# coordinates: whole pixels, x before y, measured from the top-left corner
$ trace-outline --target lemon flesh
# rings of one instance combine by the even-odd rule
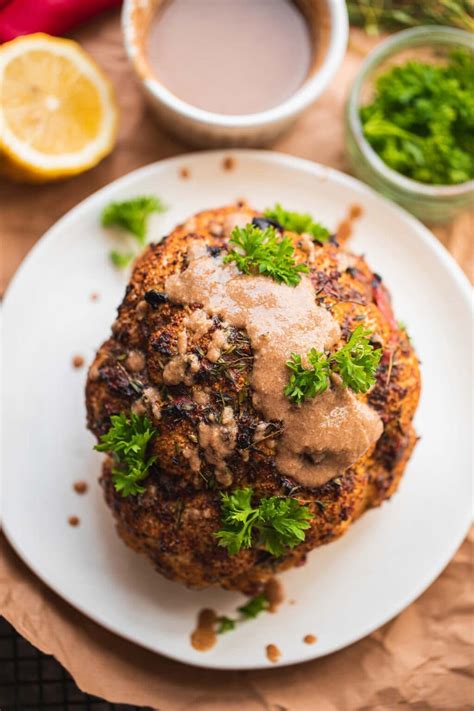
[[[111,85],[91,58],[73,41],[55,38],[41,33],[18,38],[0,47],[0,146],[5,172],[24,179],[40,180],[54,179],[81,172],[98,163],[114,146],[117,121],[117,108]]]

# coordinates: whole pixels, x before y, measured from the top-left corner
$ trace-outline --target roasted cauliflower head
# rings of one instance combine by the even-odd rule
[[[100,348],[89,371],[86,392],[88,425],[106,453],[101,479],[106,501],[113,513],[119,535],[131,548],[147,557],[160,574],[194,588],[214,586],[255,594],[273,574],[303,564],[309,551],[342,535],[366,509],[378,506],[395,492],[417,439],[412,423],[420,392],[418,361],[406,332],[394,319],[389,294],[380,276],[372,272],[363,258],[346,251],[344,234],[326,241],[285,230],[278,221],[266,219],[243,203],[198,213],[157,244],[151,244],[137,260],[110,336]],[[298,539],[276,548],[251,533],[241,546],[226,546],[217,534],[222,529],[225,506],[233,492],[245,490],[255,510],[261,501],[289,501],[305,510],[305,527]],[[266,273],[258,274],[228,259],[231,235],[253,221],[258,231],[268,229],[292,247],[294,264],[303,265],[293,283],[280,283]],[[349,389],[336,356],[360,325],[378,356],[369,388]],[[300,371],[311,368],[306,356],[312,343],[316,348],[322,373],[317,389],[302,399],[282,387],[293,373],[286,363],[292,353],[301,355]],[[110,442],[111,423],[125,428],[132,420],[139,427],[130,461],[138,460],[139,484],[130,486],[117,465],[117,451]],[[313,331],[303,328],[304,321],[314,321]]]

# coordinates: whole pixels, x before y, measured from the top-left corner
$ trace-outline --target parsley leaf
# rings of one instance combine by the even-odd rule
[[[254,545],[260,546],[274,555],[278,556],[282,555],[286,547],[294,547],[304,540],[305,536],[304,531],[310,527],[311,514],[307,506],[302,505],[295,499],[272,496],[262,498],[256,507],[252,507],[253,490],[249,487],[242,489],[237,489],[230,494],[226,492],[221,493],[222,506],[221,519],[223,528],[215,534],[220,546],[227,548],[229,555],[234,555],[244,548],[250,548]]]
[[[251,505],[253,490],[249,487],[242,489],[237,489],[231,494],[224,492],[221,493],[222,506],[222,521],[226,528],[222,529],[215,535],[219,540],[219,545],[227,548],[230,555],[234,555],[242,548],[251,548],[252,544],[252,530],[258,516],[258,509],[253,509]]]
[[[278,557],[282,555],[287,547],[293,548],[306,539],[304,531],[310,527],[309,521],[312,517],[307,507],[302,505],[295,499],[289,497],[285,498],[274,497],[264,498],[260,501],[260,516],[258,524],[260,537],[258,542],[271,554]]]
[[[310,214],[304,213],[300,213],[284,209],[278,202],[273,208],[267,208],[264,212],[265,217],[275,220],[286,230],[300,234],[308,234],[318,241],[327,241],[330,235],[329,230],[320,224],[314,221]]]
[[[102,226],[109,226],[115,225],[123,228],[133,234],[141,246],[145,245],[148,216],[154,212],[161,213],[166,209],[162,202],[156,196],[141,196],[122,202],[113,202],[104,208],[102,215]]]
[[[302,359],[300,355],[293,353],[291,355],[291,359],[287,361],[286,366],[292,371],[289,382],[284,391],[284,394],[298,405],[302,403],[304,399],[315,396],[324,392],[328,387],[330,382],[329,379],[330,372],[329,363],[326,355],[313,348],[308,354],[307,358],[310,364],[311,368],[305,368],[302,363]]]
[[[291,286],[295,286],[301,281],[300,273],[309,271],[305,264],[296,264],[294,257],[294,249],[290,237],[280,237],[274,227],[268,227],[264,231],[251,223],[242,228],[237,227],[233,230],[230,241],[236,248],[224,258],[224,262],[235,262],[238,269],[245,274],[260,274],[267,276]]]
[[[95,446],[96,450],[112,454],[115,464],[112,469],[112,477],[115,488],[123,497],[133,494],[143,493],[145,489],[138,483],[148,475],[149,468],[155,462],[156,457],[146,457],[146,451],[150,441],[156,433],[150,420],[145,416],[138,415],[132,412],[130,418],[122,411],[120,414],[111,416],[111,425],[109,429],[100,439],[100,443]]]
[[[366,393],[375,382],[375,375],[382,353],[381,349],[374,349],[367,338],[372,334],[361,325],[355,329],[346,345],[329,356],[313,349],[307,354],[307,359],[311,367],[305,369],[300,355],[292,353],[291,358],[286,364],[291,372],[288,384],[283,391],[285,395],[299,406],[307,398],[312,398],[326,391],[330,384],[330,375],[331,371],[339,374],[345,387],[349,387],[356,393]]]
[[[244,605],[239,607],[238,610],[241,614],[244,619],[252,619],[256,618],[259,614],[269,608],[269,602],[264,592],[258,594],[252,598]]]
[[[333,370],[339,373],[345,386],[350,388],[356,393],[366,393],[375,382],[375,375],[382,353],[381,349],[375,349],[370,343],[368,338],[372,332],[365,330],[361,324],[353,331],[347,344],[338,351],[330,356],[329,360]]]
[[[124,253],[113,250],[109,253],[109,257],[112,262],[117,269],[122,269],[128,266],[135,256],[131,253]]]
[[[232,618],[225,616],[221,616],[217,618],[217,633],[222,634],[235,629],[238,624],[250,619],[254,619],[261,613],[268,610],[270,605],[264,591],[251,598],[243,605],[237,608],[237,612],[240,613],[238,618]]]
[[[217,618],[217,633],[220,634],[230,631],[234,630],[238,621],[233,619],[226,616],[221,616]]]

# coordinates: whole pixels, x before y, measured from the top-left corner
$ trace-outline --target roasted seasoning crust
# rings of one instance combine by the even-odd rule
[[[275,573],[304,563],[307,552],[342,535],[351,522],[369,508],[378,506],[395,492],[417,439],[412,423],[420,392],[420,378],[417,359],[406,332],[398,328],[392,313],[389,296],[380,278],[371,271],[364,260],[349,253],[334,241],[314,248],[311,269],[317,303],[329,309],[341,326],[343,338],[362,323],[373,332],[372,340],[384,350],[375,385],[369,394],[361,397],[377,410],[384,423],[384,433],[374,448],[342,475],[317,489],[304,489],[275,470],[274,453],[280,427],[278,422],[263,424],[252,404],[249,382],[253,356],[246,334],[233,330],[227,331],[228,344],[217,362],[210,362],[206,356],[213,334],[222,324],[214,317],[211,329],[196,341],[188,343],[186,355],[193,354],[194,372],[187,379],[188,384],[164,385],[163,369],[179,351],[178,335],[183,329],[183,322],[192,309],[168,303],[165,292],[165,277],[186,266],[186,251],[192,240],[205,240],[211,255],[225,249],[236,212],[248,215],[248,222],[257,213],[241,203],[201,213],[176,229],[159,244],[150,245],[137,262],[110,337],[101,347],[89,372],[86,394],[89,429],[98,437],[108,429],[110,415],[123,411],[147,412],[159,432],[151,445],[158,461],[145,481],[146,493],[125,498],[115,492],[110,476],[110,460],[105,462],[101,480],[107,502],[114,514],[119,534],[130,547],[146,556],[161,574],[192,587],[220,586],[253,594]],[[279,559],[260,549],[242,550],[232,557],[218,545],[213,534],[220,528],[220,491],[252,485],[256,496],[290,495],[309,506],[314,518],[303,543]],[[199,423],[220,424],[225,406],[232,409],[237,431],[235,446],[219,471],[208,461],[199,441]],[[308,242],[293,234],[298,259],[308,260]]]

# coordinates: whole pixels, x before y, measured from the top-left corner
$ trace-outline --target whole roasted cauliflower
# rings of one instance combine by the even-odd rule
[[[379,276],[371,271],[363,258],[346,251],[344,233],[323,242],[309,235],[292,232],[241,203],[197,214],[158,243],[149,245],[137,261],[110,336],[99,350],[89,372],[86,390],[88,425],[108,454],[103,466],[101,481],[107,502],[114,515],[119,534],[128,546],[145,555],[162,575],[195,588],[218,586],[254,594],[277,572],[303,564],[309,551],[340,536],[366,509],[378,506],[395,492],[417,439],[412,423],[420,393],[419,365],[407,333],[394,319],[387,290]],[[335,464],[315,487],[280,464],[286,423],[266,417],[255,393],[252,379],[257,357],[250,334],[236,322],[203,309],[205,285],[201,302],[197,293],[186,292],[181,302],[168,293],[174,278],[187,272],[191,257],[224,264],[236,228],[252,223],[259,229],[270,229],[291,241],[296,263],[306,265],[303,277],[314,291],[314,304],[337,327],[332,336],[333,350],[343,347],[360,324],[369,331],[372,346],[380,351],[373,382],[368,392],[356,391],[354,402],[379,422],[376,441],[368,441],[368,449],[348,467]],[[300,541],[273,553],[255,538],[252,545],[231,552],[216,535],[222,528],[224,502],[234,491],[249,491],[254,507],[263,499],[292,500],[305,507],[307,526]],[[142,457],[141,480],[134,490],[117,483],[117,461],[106,439],[115,415],[127,422],[133,417],[143,430],[142,448],[131,456]],[[306,461],[312,472],[323,466],[324,454],[317,458],[306,448],[293,455]],[[309,404],[292,403],[292,416],[304,433]],[[313,397],[313,402],[342,387],[340,374],[333,373],[324,381],[327,393]]]

